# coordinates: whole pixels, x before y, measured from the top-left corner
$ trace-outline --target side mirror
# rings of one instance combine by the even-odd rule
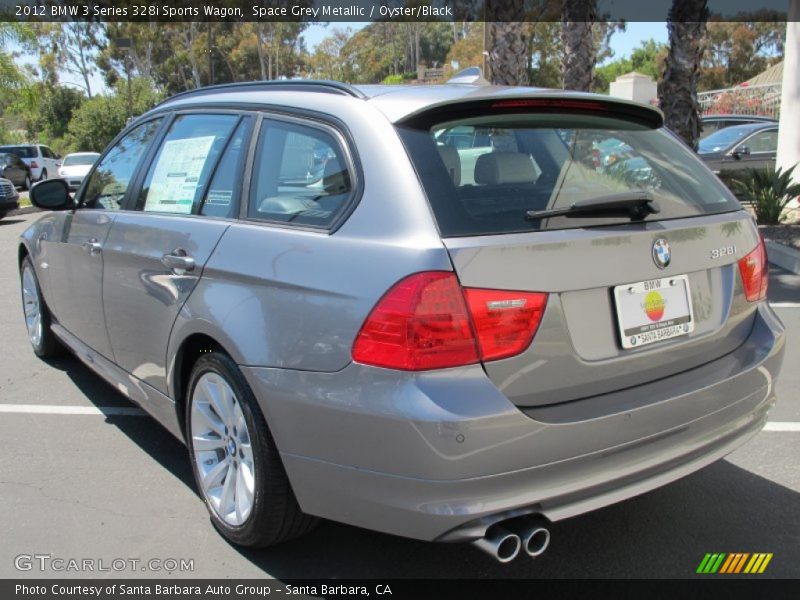
[[[40,182],[33,185],[30,190],[30,199],[33,205],[44,210],[56,211],[68,209],[73,207],[73,200],[69,193],[69,186],[65,179],[48,179]]]
[[[734,149],[732,153],[731,153],[734,158],[739,159],[743,156],[750,156],[750,151],[749,147],[745,145],[741,145]]]

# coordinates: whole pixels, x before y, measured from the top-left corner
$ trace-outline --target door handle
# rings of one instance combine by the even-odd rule
[[[82,243],[81,245],[84,250],[91,255],[93,255],[102,252],[102,246],[96,238],[91,238],[87,241]]]
[[[164,265],[172,270],[176,275],[182,275],[186,272],[194,270],[196,264],[194,258],[188,255],[186,251],[182,249],[177,249],[172,252],[164,255],[161,260]]]

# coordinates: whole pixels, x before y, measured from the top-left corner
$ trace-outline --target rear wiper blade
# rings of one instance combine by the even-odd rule
[[[640,220],[645,218],[650,214],[655,214],[660,212],[659,206],[650,194],[644,191],[636,191],[609,195],[578,201],[567,207],[543,210],[531,210],[526,212],[526,220],[534,220],[559,216],[606,216],[626,211],[632,220]]]

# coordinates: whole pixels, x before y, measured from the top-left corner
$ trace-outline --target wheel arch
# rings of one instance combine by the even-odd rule
[[[214,351],[220,351],[226,354],[236,361],[235,355],[218,339],[222,337],[203,331],[196,331],[182,336],[180,342],[175,345],[175,349],[170,362],[170,371],[168,375],[169,387],[169,393],[175,404],[176,416],[185,441],[186,435],[185,412],[187,399],[186,394],[190,375],[195,363],[203,354]]]

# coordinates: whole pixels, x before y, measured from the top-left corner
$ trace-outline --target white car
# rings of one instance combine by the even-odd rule
[[[61,157],[52,151],[49,147],[39,144],[20,144],[18,145],[10,145],[0,146],[0,153],[8,153],[15,154],[21,158],[30,168],[32,177],[34,181],[44,180],[56,175],[61,164]]]
[[[100,153],[90,152],[69,153],[64,157],[61,166],[58,170],[58,175],[67,181],[71,191],[77,190],[83,182],[83,180],[99,157]]]

